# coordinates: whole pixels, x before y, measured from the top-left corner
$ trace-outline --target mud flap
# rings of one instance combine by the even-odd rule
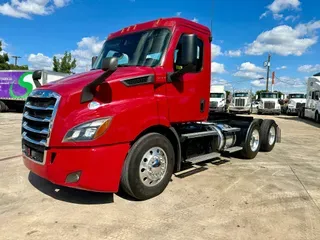
[[[281,128],[280,130],[279,126],[277,126],[277,132],[276,141],[277,143],[281,143]]]

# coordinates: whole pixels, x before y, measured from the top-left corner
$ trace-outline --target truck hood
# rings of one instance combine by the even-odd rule
[[[93,81],[103,73],[103,70],[99,69],[97,70],[93,70],[88,72],[77,74],[72,75],[51,83],[42,86],[41,89],[47,89],[56,92],[62,96],[68,96],[72,94],[76,94],[82,91],[83,88],[89,83]],[[153,68],[149,67],[120,67],[106,79],[105,82],[111,83],[116,81],[120,81],[124,79],[132,78],[141,76],[145,75],[154,74]]]
[[[306,103],[306,99],[300,99],[296,98],[298,99],[290,99],[290,100],[289,104],[291,102],[293,104],[302,103]]]

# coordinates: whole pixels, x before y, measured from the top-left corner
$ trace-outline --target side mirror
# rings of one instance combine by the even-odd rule
[[[114,72],[117,69],[118,65],[118,58],[114,57],[109,57],[104,59],[103,58],[102,66],[102,70],[105,71],[110,71]]]
[[[255,99],[258,100],[258,95],[257,96],[256,94]]]
[[[41,70],[37,70],[33,72],[32,77],[33,80],[40,80],[42,76],[42,71]]]
[[[41,85],[39,81],[41,79],[42,75],[42,71],[41,70],[37,70],[33,72],[32,77],[34,83],[36,87],[36,88],[41,87]]]
[[[195,34],[186,34],[182,36],[181,41],[180,51],[178,54],[176,64],[179,65],[183,66],[192,65],[196,65],[197,55],[197,38]]]
[[[285,99],[284,98],[284,95],[281,95],[281,100]]]
[[[97,56],[93,56],[92,59],[92,64],[91,66],[92,68],[97,59]]]

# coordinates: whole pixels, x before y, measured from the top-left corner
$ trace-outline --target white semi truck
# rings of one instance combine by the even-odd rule
[[[304,106],[305,106],[306,102],[306,94],[300,93],[290,93],[287,98],[288,99],[288,103],[286,105],[285,109],[285,113],[289,115],[290,114],[297,114],[299,109]]]
[[[304,118],[314,119],[317,123],[320,123],[320,73],[318,73],[308,79],[307,88],[307,95],[306,102],[305,106],[303,106],[298,110],[299,117]]]
[[[258,110],[258,114],[275,114],[280,115],[281,111],[281,107],[279,101],[278,93],[276,92],[262,92],[260,95],[259,99]]]
[[[235,91],[233,94],[232,103],[230,104],[229,111],[231,113],[245,113],[250,114],[252,111],[252,96],[251,91],[247,90],[242,91],[238,90],[240,91]]]
[[[227,99],[226,92],[223,85],[211,85],[210,94],[210,110],[214,112],[226,112],[227,110],[226,97]]]

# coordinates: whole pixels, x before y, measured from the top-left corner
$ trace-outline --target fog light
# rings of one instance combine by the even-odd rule
[[[74,183],[78,181],[80,179],[81,171],[77,171],[79,172],[75,172],[68,175],[66,179],[66,183]]]

